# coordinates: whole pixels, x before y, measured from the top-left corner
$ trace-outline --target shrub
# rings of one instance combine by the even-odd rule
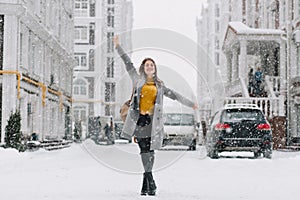
[[[22,134],[20,130],[21,130],[21,118],[20,111],[17,110],[15,113],[11,112],[11,114],[9,118],[7,126],[5,128],[5,148],[14,148],[20,151],[24,151],[26,150],[26,146],[23,144],[22,143]]]

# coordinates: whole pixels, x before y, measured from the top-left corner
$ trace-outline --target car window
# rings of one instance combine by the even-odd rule
[[[219,122],[221,113],[219,110],[218,112],[216,112],[212,119],[210,124],[212,125],[210,126],[213,126],[217,124]]]
[[[265,121],[264,118],[263,114],[260,110],[248,109],[228,109],[223,112],[221,119],[222,122],[238,122],[243,120],[260,121]]]
[[[194,125],[194,116],[193,114],[189,114],[173,113],[169,113],[164,115],[164,125],[181,126],[190,126]]]

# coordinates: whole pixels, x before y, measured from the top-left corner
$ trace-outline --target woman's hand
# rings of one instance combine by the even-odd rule
[[[198,104],[194,104],[194,106],[192,108],[195,110],[199,109],[198,108]]]
[[[115,49],[116,48],[120,45],[119,40],[119,36],[117,35],[113,37],[113,41],[115,45]]]

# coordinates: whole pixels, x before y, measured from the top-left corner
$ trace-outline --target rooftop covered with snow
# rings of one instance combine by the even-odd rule
[[[286,33],[282,30],[276,29],[265,29],[251,28],[244,24],[244,23],[237,21],[233,21],[235,22],[229,22],[227,32],[229,28],[231,30],[236,34],[239,35],[247,34],[245,35],[282,35]]]
[[[252,28],[248,26],[241,22],[236,21],[234,22],[229,22],[225,36],[223,46],[223,50],[226,51],[232,51],[233,47],[235,49],[239,49],[240,47],[240,42],[243,41],[247,41],[247,54],[254,54],[257,52],[257,48],[261,50],[279,47],[283,41],[283,36],[284,38],[285,33],[283,30],[275,29],[262,29]]]

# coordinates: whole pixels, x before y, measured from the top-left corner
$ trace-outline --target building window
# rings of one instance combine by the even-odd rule
[[[114,4],[115,3],[114,0],[108,0],[108,4]]]
[[[39,38],[35,37],[35,41],[36,39],[34,46],[34,69],[33,73],[36,75],[41,76],[39,77],[43,78],[42,67],[43,69],[42,64],[44,59],[43,58],[44,55],[43,54],[44,50],[42,42]]]
[[[114,25],[114,16],[110,15],[108,15],[107,18],[107,25],[108,27],[112,27],[113,29]]]
[[[109,105],[105,105],[105,115],[107,116],[111,115],[111,110]]]
[[[114,25],[114,8],[109,7],[107,10],[107,25],[108,27],[112,27],[113,29]]]
[[[216,17],[220,17],[220,11],[219,4],[215,4],[215,15]]]
[[[298,16],[300,16],[300,1],[296,1],[298,2],[297,9]],[[277,1],[278,1],[279,0],[277,0]],[[277,3],[277,2],[276,1],[276,3]],[[279,2],[278,3],[279,5]]]
[[[89,30],[89,43],[90,45],[94,45],[95,43],[95,23],[90,23]]]
[[[105,85],[105,102],[114,102],[115,100],[115,83],[110,82],[106,82]]]
[[[75,106],[73,110],[75,121],[85,121],[87,118],[87,108],[84,106]]]
[[[297,121],[295,122],[299,122],[297,124],[297,129],[298,137],[300,137],[300,122],[299,124],[300,118],[300,105],[297,105],[296,108],[296,115]]]
[[[88,27],[86,26],[75,26],[74,35],[75,33],[75,42],[83,42],[87,43],[88,41]]]
[[[91,1],[90,4],[90,17],[95,17],[96,13],[95,5],[95,1]]]
[[[112,32],[108,32],[107,35],[107,53],[112,53],[114,49],[113,41],[114,33]]]
[[[297,49],[297,64],[296,75],[299,76],[300,76],[300,46],[298,46]]]
[[[51,65],[51,70],[50,74],[54,75],[53,76],[53,83],[55,84],[59,84],[59,74],[58,70],[60,69],[59,64],[58,60],[59,61],[60,60],[58,55],[53,51],[52,50]]]
[[[4,15],[0,15],[0,70],[4,69],[3,68],[3,50],[4,34]]]
[[[282,1],[282,10],[281,8],[282,12],[282,17],[281,21],[285,22],[286,20],[286,8],[285,10],[286,6],[286,1]]]
[[[215,63],[216,65],[220,65],[220,56],[218,52],[216,52],[215,55]]]
[[[94,69],[95,61],[95,54],[94,49],[90,49],[89,52],[89,69],[93,70]]]
[[[218,38],[216,36],[215,41],[215,49],[220,49],[220,43]]]
[[[112,57],[107,57],[107,78],[113,78],[114,76],[114,58]]]
[[[105,105],[105,115],[108,116],[115,116],[115,106],[111,105]]]
[[[33,33],[30,31],[29,30],[28,46],[28,60],[29,68],[28,66],[29,72],[34,73],[35,69],[35,61],[36,57],[35,59],[36,46],[34,42],[35,41],[35,37]]]
[[[215,20],[215,31],[218,33],[220,29],[219,21],[217,20]]]
[[[79,79],[75,80],[73,85],[74,89],[74,95],[79,95],[86,96],[87,94],[87,86],[88,86],[86,82],[87,81],[85,81],[82,79]]]
[[[85,53],[75,53],[75,56],[74,56],[77,63],[77,66],[86,68],[87,66],[87,54]]]
[[[113,7],[109,7],[107,10],[108,15],[114,15],[114,8]]]
[[[88,0],[75,0],[74,13],[75,16],[78,17],[87,17],[89,12],[89,8],[88,4],[89,6]]]
[[[243,19],[245,19],[246,13],[246,0],[242,0],[242,11]]]
[[[280,19],[280,15],[279,12],[280,14],[279,7],[279,1],[277,0],[274,2],[276,3],[276,7],[275,20],[275,29],[279,29],[280,20],[279,17]],[[300,8],[298,8],[299,13],[300,12]],[[300,1],[298,1],[299,3],[300,5]]]
[[[32,105],[31,103],[27,103],[27,127],[30,127],[32,123],[33,110]]]
[[[23,67],[23,33],[20,33],[20,41],[19,56],[19,66],[22,67]],[[1,49],[0,52],[2,52]]]

